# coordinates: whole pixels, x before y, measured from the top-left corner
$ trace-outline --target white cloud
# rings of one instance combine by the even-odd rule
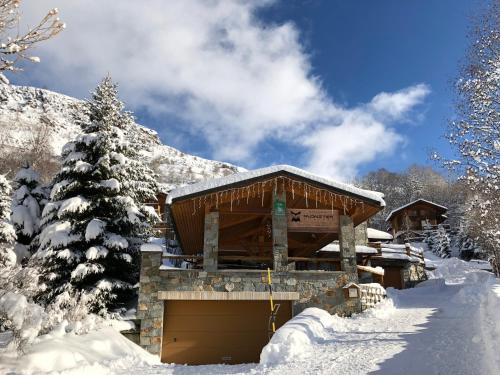
[[[24,21],[40,19],[46,9],[59,6],[61,17],[69,26],[61,35],[45,44],[37,53],[43,58],[36,79],[69,94],[83,96],[108,72],[119,82],[121,95],[130,107],[137,109],[144,107],[155,115],[174,114],[186,120],[190,132],[203,134],[210,146],[214,158],[251,164],[252,156],[264,140],[273,139],[309,147],[310,160],[309,167],[320,173],[340,177],[352,176],[360,163],[371,161],[379,155],[393,151],[403,139],[390,126],[395,121],[403,119],[429,93],[426,85],[418,85],[393,93],[379,93],[370,103],[354,108],[342,108],[330,99],[317,78],[312,76],[309,59],[299,42],[298,33],[293,24],[262,24],[255,16],[255,10],[271,1],[189,0],[176,1],[152,0],[145,2],[131,0],[72,0],[38,0],[34,2],[23,1]],[[333,140],[342,139],[339,148]]]

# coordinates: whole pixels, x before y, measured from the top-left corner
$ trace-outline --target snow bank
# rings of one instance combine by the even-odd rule
[[[332,322],[333,316],[324,310],[317,308],[307,308],[301,313],[289,321],[274,334],[271,340],[263,349],[261,353],[260,360],[260,364],[272,365],[293,360],[306,358],[311,355],[312,348],[312,344],[320,342],[325,339],[325,331],[332,326]]]
[[[353,332],[362,332],[364,328],[358,323],[367,319],[384,320],[388,319],[395,310],[394,303],[390,297],[380,302],[373,308],[369,309],[362,313],[349,318],[340,317],[336,315],[330,315],[327,311],[317,308],[308,308],[293,318],[276,331],[268,344],[263,348],[260,358],[260,364],[264,365],[273,366],[290,362],[295,362],[314,357],[315,347],[330,341],[332,332],[342,333]]]
[[[26,297],[20,294],[11,292],[5,292],[0,298],[0,310],[10,321],[12,325],[9,328],[16,332],[16,339],[20,341],[15,344],[21,344],[23,345],[31,343],[39,333],[41,329],[44,316],[44,312],[41,306],[28,302]]]
[[[64,329],[42,336],[30,347],[25,355],[18,357],[13,353],[0,354],[0,373],[12,372],[18,374],[27,374],[65,371],[65,373],[81,374],[86,373],[95,375],[102,374],[109,374],[111,369],[126,371],[133,365],[150,364],[150,365],[159,364],[159,358],[150,354],[124,337],[113,328],[107,327],[82,335],[76,335],[72,333],[65,333]]]

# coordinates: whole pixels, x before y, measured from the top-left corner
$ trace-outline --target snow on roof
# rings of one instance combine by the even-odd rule
[[[394,239],[392,238],[394,237],[390,234],[386,232],[382,231],[372,228],[367,228],[367,237],[370,239],[390,240]]]
[[[161,245],[151,243],[147,243],[142,245],[141,246],[141,252],[163,252],[163,249]]]
[[[357,269],[363,271],[368,272],[382,276],[384,276],[385,272],[384,268],[380,267],[381,266],[373,267],[369,266],[357,265]],[[375,284],[378,285],[380,284]]]
[[[411,202],[407,204],[395,209],[390,212],[386,219],[386,221],[388,221],[394,213],[395,213],[416,203],[421,202],[427,203],[443,209],[445,210],[449,209],[447,207],[443,206],[428,200],[424,199],[418,199],[416,200]]]
[[[377,249],[372,247],[360,245],[356,245],[356,253],[363,254],[377,254]],[[340,252],[340,248],[338,243],[330,243],[319,250],[317,251],[330,252]]]
[[[378,202],[381,206],[385,206],[385,202],[383,198],[383,193],[366,190],[347,184],[330,180],[289,165],[277,165],[239,173],[238,173],[215,179],[210,179],[197,183],[180,187],[171,191],[167,198],[167,203],[170,204],[176,199],[229,185],[260,177],[279,172],[287,172],[313,181],[340,190],[371,200]]]

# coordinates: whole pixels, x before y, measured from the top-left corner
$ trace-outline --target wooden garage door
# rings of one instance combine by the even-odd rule
[[[384,279],[384,286],[385,288],[389,287],[393,287],[397,289],[402,289],[403,287],[402,275],[401,268],[397,267],[384,267],[384,272],[385,270],[383,281]]]
[[[268,342],[268,326],[270,306],[268,301],[166,301],[165,306],[162,348],[162,362],[184,364],[245,363],[258,362],[261,350]],[[277,301],[280,305],[277,321],[278,328],[292,317],[291,301]]]

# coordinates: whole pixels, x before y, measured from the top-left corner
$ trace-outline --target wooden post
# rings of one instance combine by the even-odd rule
[[[219,226],[219,212],[206,212],[204,220],[204,236],[203,259],[203,267],[204,271],[213,272],[217,271],[218,265],[218,248]]]
[[[340,215],[340,221],[339,240],[340,250],[341,270],[350,273],[357,273],[357,269],[355,247],[355,233],[352,218],[349,216]]]
[[[288,267],[288,250],[287,227],[286,193],[285,191],[280,194],[274,193],[273,194],[272,221],[273,247],[273,255],[274,271],[287,271]]]

